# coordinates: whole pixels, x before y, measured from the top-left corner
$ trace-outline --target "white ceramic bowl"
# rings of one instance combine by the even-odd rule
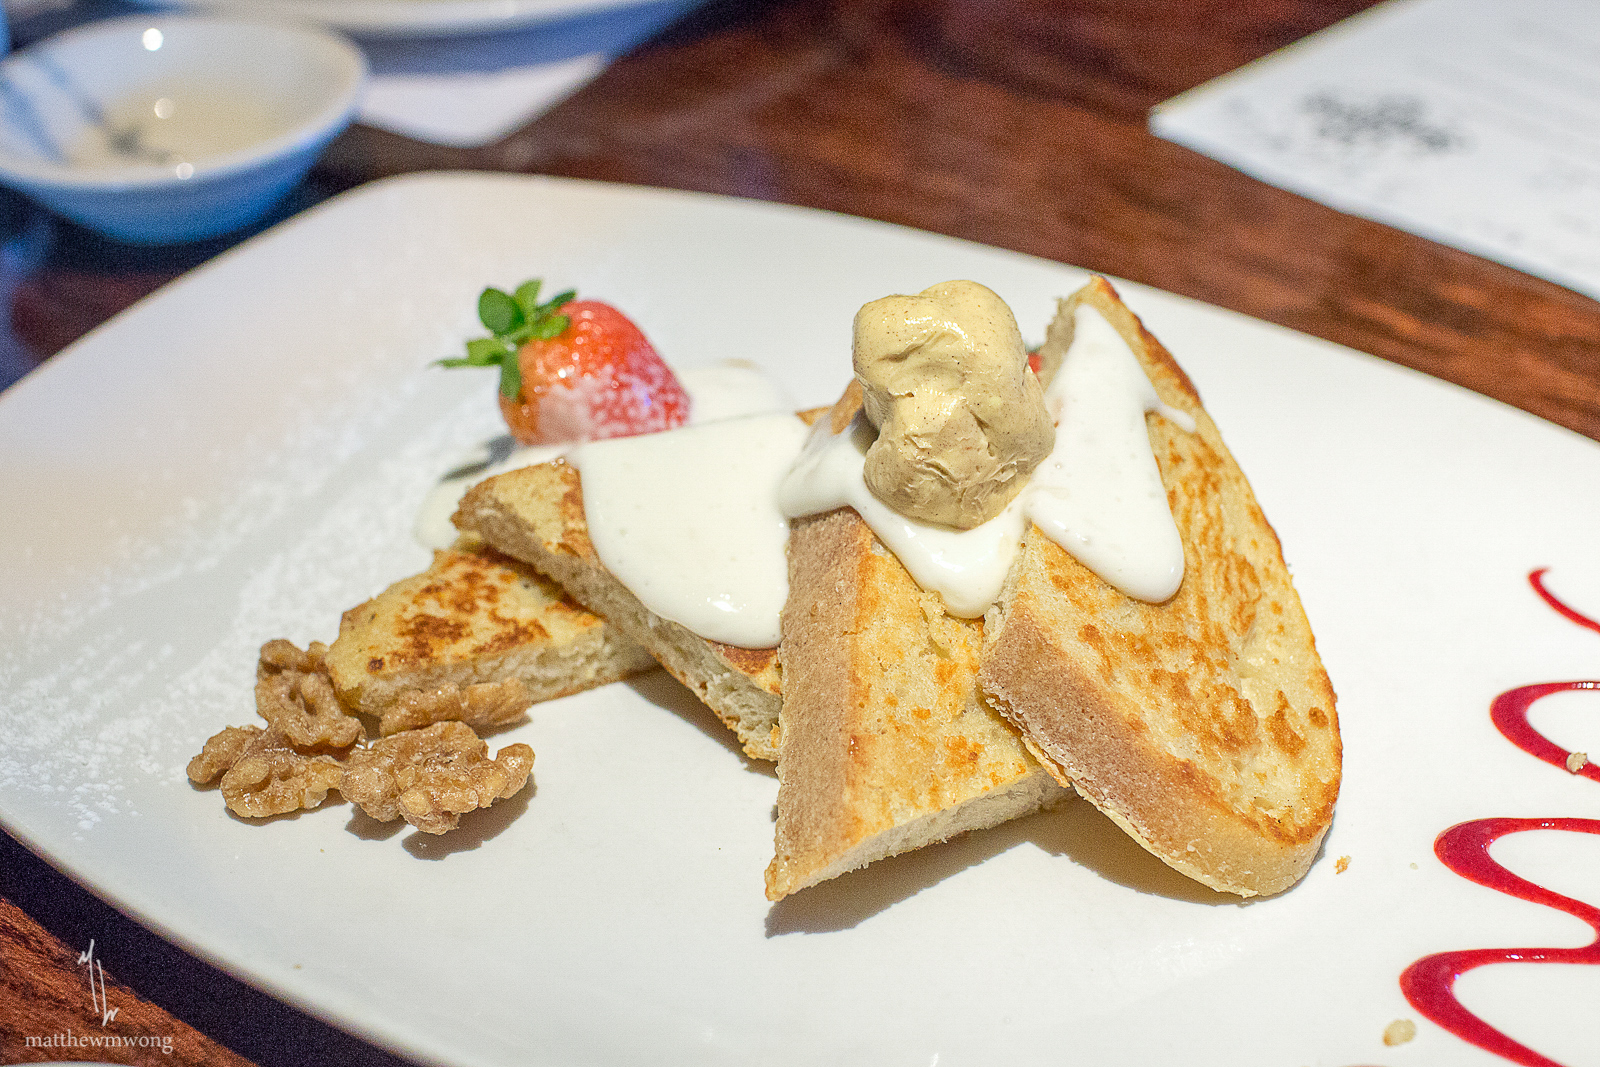
[[[367,71],[361,51],[340,37],[311,28],[229,19],[176,16],[136,16],[91,24],[62,33],[0,61],[0,183],[21,191],[60,214],[121,240],[144,244],[196,240],[237,229],[263,216],[300,180],[329,140],[351,122]]]

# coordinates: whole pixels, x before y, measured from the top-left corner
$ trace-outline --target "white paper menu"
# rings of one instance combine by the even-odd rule
[[[1340,209],[1488,257],[1600,299],[1600,0],[1393,0],[1159,106],[1151,112],[1151,130],[1261,179]]]

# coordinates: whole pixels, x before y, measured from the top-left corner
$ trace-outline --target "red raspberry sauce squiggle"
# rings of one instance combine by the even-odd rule
[[[1508,834],[1539,829],[1600,834],[1600,820],[1576,818],[1493,818],[1461,823],[1441,833],[1435,843],[1435,854],[1453,872],[1487,888],[1572,915],[1587,923],[1595,933],[1595,940],[1579,948],[1490,948],[1439,953],[1419,959],[1403,972],[1399,981],[1402,991],[1415,1010],[1468,1042],[1525,1067],[1562,1067],[1559,1063],[1509,1037],[1466,1009],[1455,996],[1453,988],[1456,979],[1469,970],[1492,963],[1533,962],[1600,964],[1600,909],[1554,892],[1513,874],[1490,857],[1487,849],[1497,839]]]
[[[1580,626],[1600,632],[1600,623],[1569,607],[1547,590],[1543,583],[1543,576],[1548,572],[1548,568],[1539,568],[1529,573],[1528,580],[1540,597],[1553,609],[1564,617]]]
[[[1454,995],[1455,980],[1471,969],[1493,963],[1544,962],[1600,965],[1600,908],[1556,893],[1511,873],[1491,858],[1487,850],[1495,840],[1512,833],[1541,829],[1600,835],[1600,820],[1563,817],[1559,818],[1490,818],[1461,823],[1442,832],[1435,841],[1435,854],[1452,872],[1492,890],[1572,915],[1590,926],[1596,937],[1587,945],[1575,948],[1491,948],[1438,953],[1416,961],[1401,974],[1400,986],[1408,1002],[1422,1015],[1466,1041],[1524,1067],[1562,1067],[1559,1063],[1507,1036],[1466,1009]],[[1532,684],[1501,693],[1490,705],[1491,720],[1508,740],[1528,753],[1566,772],[1569,753],[1535,730],[1528,719],[1532,704],[1546,696],[1562,691],[1600,691],[1600,681],[1575,681]],[[1566,605],[1546,589],[1542,580],[1548,568],[1539,568],[1527,575],[1531,587],[1553,610],[1577,625],[1600,632],[1600,623]],[[1588,762],[1575,773],[1600,782],[1600,767]]]
[[[1600,691],[1600,680],[1544,683],[1520,687],[1501,694],[1491,703],[1491,719],[1505,737],[1522,750],[1565,771],[1570,753],[1541,734],[1529,723],[1529,712],[1533,703],[1550,694],[1563,691]],[[1600,764],[1588,762],[1575,773],[1600,782]]]

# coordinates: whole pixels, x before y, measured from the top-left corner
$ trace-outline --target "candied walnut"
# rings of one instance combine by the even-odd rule
[[[256,693],[258,714],[299,748],[347,748],[364,734],[360,721],[343,711],[326,673],[306,673],[290,669],[257,681]]]
[[[188,777],[201,785],[212,780],[221,769],[221,791],[226,805],[238,815],[249,817],[277,815],[321,805],[330,789],[338,787],[342,769],[338,761],[327,755],[309,755],[299,752],[280,731],[249,726],[226,728],[207,742],[201,753],[189,763]]]
[[[503,681],[470,685],[463,689],[453,684],[430,690],[413,690],[402,694],[394,705],[382,714],[378,731],[383,737],[445,721],[459,721],[476,728],[505,725],[521,717],[533,701],[524,684],[517,678]]]
[[[344,796],[380,822],[402,817],[411,825],[430,834],[441,834],[456,826],[460,815],[516,794],[526,783],[535,756],[525,744],[506,745],[492,761],[487,754],[487,745],[467,726],[454,720],[385,737],[350,754],[339,786]]]
[[[312,641],[307,650],[302,650],[286,639],[274,639],[265,643],[260,650],[257,674],[258,679],[289,671],[303,673],[319,672],[324,670],[323,662],[328,646],[322,642]]]
[[[201,752],[191,759],[186,769],[187,776],[193,783],[201,785],[208,784],[234,765],[255,738],[263,732],[261,728],[253,726],[227,727],[206,741]]]

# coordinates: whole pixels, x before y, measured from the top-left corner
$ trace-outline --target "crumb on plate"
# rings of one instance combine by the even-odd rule
[[[1391,1047],[1400,1045],[1413,1040],[1416,1035],[1416,1024],[1408,1019],[1396,1019],[1385,1028],[1382,1039],[1385,1045]]]

